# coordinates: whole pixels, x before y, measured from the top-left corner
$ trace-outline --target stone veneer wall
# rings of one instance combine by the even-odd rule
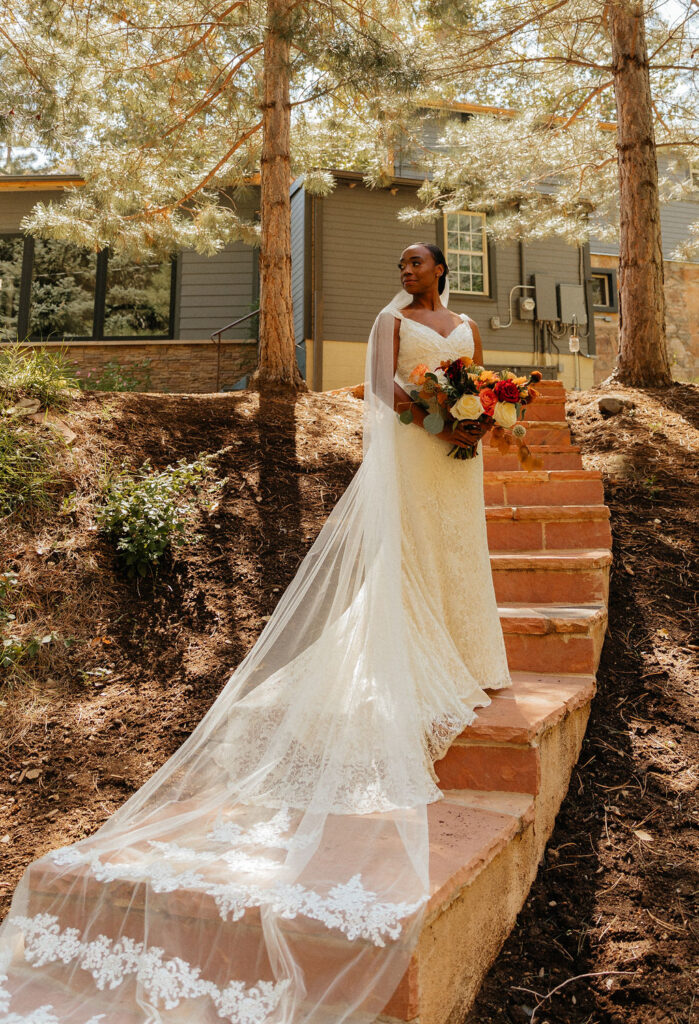
[[[666,309],[666,326],[668,347],[673,377],[678,380],[695,381],[699,380],[699,264],[666,261],[664,265]],[[595,313],[595,332],[597,352],[594,377],[596,384],[605,379],[614,368],[618,345],[618,314],[608,313]],[[591,254],[592,267],[618,267],[617,256]]]
[[[150,376],[148,390],[155,392],[188,393],[207,393],[216,391],[217,359],[217,346],[210,341],[139,341],[48,343],[34,343],[31,347],[49,350],[65,349],[81,377],[85,377],[90,370],[98,372],[108,362],[118,363],[121,368],[136,367],[145,360],[149,360],[148,372]],[[255,368],[257,357],[256,340],[224,340],[221,345],[220,386],[230,385]]]

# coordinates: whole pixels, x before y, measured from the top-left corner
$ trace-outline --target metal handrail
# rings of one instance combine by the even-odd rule
[[[259,308],[228,324],[210,335],[212,342],[216,342],[217,346],[217,360],[216,383],[216,387],[217,393],[220,389],[220,369],[222,334],[226,331],[261,313]],[[259,346],[259,338],[258,340],[258,348]]]

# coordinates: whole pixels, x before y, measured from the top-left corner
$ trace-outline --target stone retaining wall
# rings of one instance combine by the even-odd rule
[[[105,364],[112,363],[142,379],[145,372],[149,378],[143,390],[176,393],[207,393],[216,391],[217,367],[217,346],[210,341],[145,341],[46,343],[34,343],[31,347],[49,350],[64,349],[81,378],[87,378],[89,373],[98,377]],[[256,340],[224,340],[221,346],[220,369],[220,388],[230,385],[255,368],[257,360]],[[147,360],[149,365],[144,370],[141,365]]]
[[[665,261],[664,266],[666,309],[666,327],[669,356],[673,377],[678,380],[695,381],[699,380],[699,264]],[[618,346],[618,313],[595,313],[595,333],[597,353],[594,370],[594,382],[599,383],[611,373],[615,365]],[[592,264],[596,267],[618,267],[618,257],[608,255],[592,255]]]

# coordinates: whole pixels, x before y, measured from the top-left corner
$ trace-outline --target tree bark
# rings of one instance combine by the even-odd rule
[[[306,388],[296,362],[291,285],[290,135],[291,129],[289,42],[285,31],[288,0],[267,0],[267,24],[264,41],[263,103],[263,139],[261,161],[260,322],[260,352],[258,369],[250,381],[253,386],[280,386],[297,390]]]
[[[671,378],[665,335],[665,306],[657,164],[643,6],[638,0],[609,0],[608,9],[617,114],[617,146],[620,192],[620,241],[619,274],[620,309],[619,326],[619,353],[614,377],[623,383],[636,386],[657,386],[670,384]]]

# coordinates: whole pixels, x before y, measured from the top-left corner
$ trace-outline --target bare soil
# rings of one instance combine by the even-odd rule
[[[0,571],[19,572],[12,631],[23,636],[55,630],[58,637],[25,666],[24,679],[6,679],[0,687],[3,735],[0,750],[0,917],[7,912],[14,887],[30,860],[91,833],[174,752],[212,704],[238,662],[248,650],[361,459],[361,402],[347,396],[301,395],[294,402],[281,396],[244,393],[220,396],[80,395],[63,417],[79,437],[62,457],[55,513],[28,523],[0,522]],[[608,420],[596,410],[600,387],[571,399],[568,414],[587,467],[602,469],[612,514],[614,549],[609,629],[584,749],[531,894],[468,1019],[476,1024],[693,1024],[699,930],[691,905],[697,894],[696,787],[697,783],[696,618],[697,457],[699,388],[675,383],[668,391],[603,389],[636,404]],[[228,481],[192,514],[188,544],[166,557],[155,574],[137,582],[125,579],[110,544],[93,526],[99,477],[109,463],[164,465],[222,449],[215,475]],[[73,492],[68,511],[60,513],[60,497]]]

